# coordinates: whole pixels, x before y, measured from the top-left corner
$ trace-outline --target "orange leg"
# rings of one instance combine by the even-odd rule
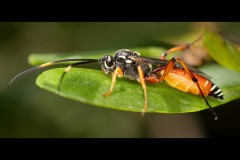
[[[165,68],[165,70],[162,77],[158,79],[160,80],[158,81],[163,81],[166,76],[171,72],[174,67],[174,63],[176,63],[176,61],[180,63],[188,75],[197,86],[199,90],[201,95],[206,103],[210,109],[210,110],[215,117],[215,119],[216,121],[218,117],[216,113],[215,113],[210,105],[206,99],[202,91],[198,82],[198,80],[194,75],[188,68],[186,64],[179,58],[175,57],[173,57],[168,63]],[[155,71],[157,71],[156,69]]]
[[[166,51],[162,54],[160,59],[163,60],[165,60],[165,57],[170,53],[177,51],[184,51],[188,49],[195,43],[199,41],[203,36],[202,34],[201,36],[191,43],[180,45],[174,47],[169,49],[169,50]]]
[[[147,110],[148,99],[147,96],[146,87],[145,83],[144,74],[142,69],[141,66],[138,66],[137,69],[139,74],[140,82],[142,86],[144,93],[144,107],[142,111],[142,115],[144,115]]]
[[[116,78],[117,76],[122,77],[123,77],[123,73],[121,69],[122,68],[117,67],[114,72],[112,76],[112,83],[110,88],[108,92],[103,95],[105,97],[107,97],[111,95],[113,89],[116,82]]]

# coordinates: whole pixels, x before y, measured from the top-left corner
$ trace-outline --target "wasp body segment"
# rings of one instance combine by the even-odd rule
[[[173,68],[173,69],[165,78],[166,83],[172,87],[184,92],[187,92],[192,94],[199,95],[201,94],[196,84],[188,75],[185,71],[185,70],[177,68]],[[215,85],[211,80],[207,79],[207,78],[195,73],[192,74],[197,78],[197,79],[201,89],[205,97],[208,96],[212,96],[219,99],[223,99],[223,94],[220,88]],[[160,76],[158,75],[163,76],[164,70],[165,72],[165,67],[162,68],[158,68],[158,69],[154,71],[154,74]]]

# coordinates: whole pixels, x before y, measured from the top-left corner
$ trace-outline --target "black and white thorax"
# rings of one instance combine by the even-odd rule
[[[107,74],[112,74],[118,66],[122,70],[124,78],[125,77],[131,80],[139,80],[139,74],[137,68],[139,66],[141,66],[142,69],[145,77],[150,75],[152,71],[152,67],[151,63],[144,63],[137,58],[141,55],[139,53],[135,52],[125,49],[120,49],[122,50],[118,50],[113,57],[109,55],[104,56],[101,61],[101,67],[103,71]]]

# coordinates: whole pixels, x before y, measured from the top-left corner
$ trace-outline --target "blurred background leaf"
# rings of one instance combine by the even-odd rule
[[[208,52],[212,57],[212,58],[220,64],[226,67],[227,68],[240,72],[240,52],[236,46],[231,42],[222,38],[216,33],[210,31],[206,31],[204,37],[203,41],[204,45]]]

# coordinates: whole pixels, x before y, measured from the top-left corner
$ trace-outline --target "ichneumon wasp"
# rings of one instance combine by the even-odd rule
[[[9,87],[12,83],[12,82],[24,74],[32,72],[42,68],[65,62],[75,62],[67,67],[61,77],[59,83],[59,88],[65,74],[73,67],[78,65],[96,62],[100,63],[102,70],[108,75],[112,75],[112,83],[108,92],[107,92],[102,96],[106,97],[110,96],[114,88],[116,81],[116,77],[124,77],[131,80],[136,80],[142,85],[144,96],[144,106],[142,112],[142,116],[147,110],[148,105],[147,88],[145,82],[146,81],[150,83],[158,83],[164,81],[169,85],[181,91],[186,92],[197,95],[201,95],[207,105],[217,121],[217,114],[213,110],[211,106],[207,101],[206,96],[212,96],[219,99],[223,99],[223,94],[220,88],[215,85],[210,79],[210,77],[201,71],[191,66],[186,64],[178,57],[174,57],[170,60],[165,60],[165,58],[169,53],[177,51],[183,51],[190,48],[194,43],[198,41],[201,37],[191,43],[182,45],[171,48],[162,54],[160,59],[156,59],[145,57],[143,57],[137,52],[126,49],[121,49],[115,52],[114,56],[108,55],[103,56],[101,59],[63,59],[50,62],[42,64],[38,66],[31,68],[20,73],[13,77],[9,83]]]

